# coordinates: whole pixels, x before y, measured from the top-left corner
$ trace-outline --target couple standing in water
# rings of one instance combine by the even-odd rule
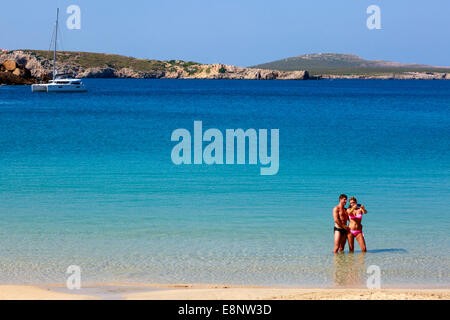
[[[351,197],[349,200],[349,207],[345,208],[347,201],[347,195],[341,194],[339,197],[339,204],[333,208],[333,218],[335,223],[334,228],[334,253],[343,252],[347,239],[348,241],[350,253],[354,251],[354,240],[356,239],[360,247],[362,252],[366,252],[366,246],[361,222],[363,214],[367,214],[367,211],[363,205],[358,205],[356,197]],[[350,221],[349,225],[346,224]]]

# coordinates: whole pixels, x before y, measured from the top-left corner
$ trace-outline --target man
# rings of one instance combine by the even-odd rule
[[[347,195],[341,194],[339,197],[339,204],[333,208],[333,218],[335,223],[334,228],[334,248],[333,252],[336,253],[339,251],[342,252],[344,249],[347,237],[347,233],[349,229],[347,225],[348,215],[345,206],[347,202]]]

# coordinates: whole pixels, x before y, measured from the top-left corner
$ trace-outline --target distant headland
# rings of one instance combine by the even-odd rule
[[[377,60],[367,60],[352,54],[324,53],[316,53],[314,54],[306,54],[274,61],[253,66],[250,68],[271,69],[286,71],[303,69],[308,71],[310,75],[324,78],[345,79],[446,79],[450,79],[450,67],[441,67],[419,64],[407,64],[389,61]]]
[[[158,79],[162,78],[171,79],[238,79],[261,80],[302,80],[327,78],[338,79],[450,79],[450,67],[437,67],[414,64],[402,64],[394,62],[365,60],[357,56],[333,53],[304,55],[271,62],[249,67],[241,67],[217,63],[213,64],[203,64],[191,61],[173,60],[166,61],[147,59],[141,59],[113,54],[60,51],[57,55],[58,73],[68,73],[78,78],[127,78]],[[48,80],[52,73],[52,53],[48,51],[32,50],[0,51],[0,84],[29,84]]]

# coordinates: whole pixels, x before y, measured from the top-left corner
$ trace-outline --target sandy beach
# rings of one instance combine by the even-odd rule
[[[70,294],[68,293],[63,293],[48,289],[36,286],[14,285],[0,285],[0,300],[83,300],[98,299],[92,296]]]
[[[364,289],[316,288],[318,289],[306,288],[260,287],[213,285],[172,284],[92,284],[84,287],[79,290],[68,290],[62,285],[40,285],[36,286],[0,285],[0,300],[88,300],[93,299],[112,300],[450,300],[450,289],[408,289],[404,288],[372,290]]]

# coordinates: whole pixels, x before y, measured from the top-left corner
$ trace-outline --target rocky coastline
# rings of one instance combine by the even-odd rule
[[[235,79],[258,80],[308,80],[331,79],[367,79],[430,80],[450,80],[450,73],[430,72],[409,72],[386,74],[353,74],[343,75],[333,74],[311,75],[305,70],[282,71],[267,69],[241,67],[217,63],[213,64],[202,64],[177,60],[164,61],[140,59],[115,55],[111,55],[96,53],[72,52],[58,52],[58,72],[70,74],[77,78],[125,78],[148,79]],[[41,82],[46,82],[51,78],[53,64],[48,52],[32,50],[16,50],[0,53],[0,84],[10,85],[15,84],[28,85]]]
[[[248,68],[222,64],[201,64],[179,60],[163,61],[157,61],[157,67],[152,70],[139,70],[130,66],[120,66],[104,64],[105,65],[87,67],[82,65],[75,59],[65,59],[58,63],[58,72],[70,74],[77,78],[114,78],[159,79],[163,78],[168,79],[238,79],[261,80],[305,80],[309,79],[309,73],[306,71],[285,71],[258,69]],[[21,50],[14,50],[0,55],[0,64],[6,61],[13,61],[29,71],[30,77],[43,81],[49,78],[52,73],[52,61],[46,57],[36,54],[31,51]],[[78,53],[72,53],[75,58]]]

